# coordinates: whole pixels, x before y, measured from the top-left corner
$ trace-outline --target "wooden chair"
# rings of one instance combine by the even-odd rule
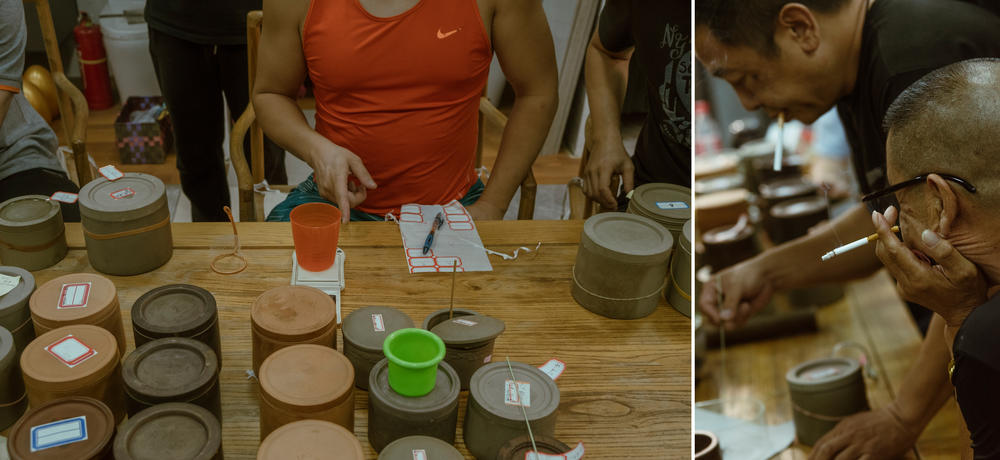
[[[50,71],[59,93],[59,99],[60,119],[65,139],[69,142],[72,152],[72,162],[67,162],[75,168],[76,181],[81,188],[95,177],[90,164],[86,146],[86,131],[89,112],[87,102],[81,91],[69,81],[64,72],[59,47],[48,0],[24,0],[28,2],[34,2],[38,16]],[[74,174],[69,172],[71,179]]]
[[[264,194],[254,190],[254,186],[264,181],[263,132],[256,120],[252,100],[247,108],[234,125],[230,137],[230,157],[237,176],[239,195],[239,212],[241,221],[259,221],[265,219],[263,206]],[[261,33],[262,11],[250,11],[247,18],[248,74],[251,96],[255,80],[257,57]],[[506,126],[507,117],[483,96],[480,100],[479,115],[479,133],[476,151],[476,168],[481,169],[484,134],[484,123],[488,121],[501,127]],[[533,172],[529,169],[527,177],[522,181],[518,213],[518,220],[529,220],[533,218],[537,186]],[[249,166],[245,160],[243,143],[248,131],[251,136],[251,163]],[[269,184],[271,189],[286,192],[292,190],[294,186]],[[483,177],[484,182],[489,178]]]
[[[586,219],[597,213],[603,212],[616,211],[616,209],[612,209],[606,208],[585,195],[583,187],[583,178],[590,156],[590,152],[592,147],[591,124],[591,119],[588,115],[585,125],[585,138],[583,151],[578,172],[578,176],[570,180],[568,184],[568,189],[570,208],[569,219]],[[612,176],[612,190],[618,190],[618,176]]]

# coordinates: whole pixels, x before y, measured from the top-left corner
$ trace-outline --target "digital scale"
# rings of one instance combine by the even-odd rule
[[[345,287],[344,267],[346,254],[339,247],[336,252],[335,261],[333,265],[327,269],[321,272],[314,272],[301,268],[298,263],[294,250],[291,258],[293,263],[292,272],[291,285],[297,285],[314,287],[320,290],[334,298],[336,306],[336,313],[337,325],[341,324],[341,292]]]

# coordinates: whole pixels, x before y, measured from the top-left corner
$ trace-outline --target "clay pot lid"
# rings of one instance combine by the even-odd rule
[[[498,451],[497,460],[522,460],[526,459],[528,453],[534,451],[531,439],[526,435],[513,438],[502,445]],[[534,435],[535,445],[540,453],[545,454],[563,454],[572,450],[569,446],[555,438],[542,435]]]
[[[682,229],[681,236],[678,243],[681,248],[689,254],[691,253],[691,244],[693,240],[693,220],[689,220],[683,225]]]
[[[345,341],[349,341],[354,345],[367,351],[381,353],[384,340],[392,332],[401,329],[414,327],[414,322],[409,316],[397,309],[384,306],[367,306],[351,312],[343,321],[342,330]]]
[[[305,286],[282,286],[267,290],[255,300],[251,310],[251,320],[265,335],[291,341],[308,337],[317,333],[335,321],[336,311],[336,304],[330,296],[316,288]]]
[[[58,460],[95,458],[112,439],[116,426],[114,417],[110,409],[102,402],[93,398],[78,396],[71,396],[53,400],[32,409],[25,414],[11,430],[7,442],[9,451],[14,459],[47,459]],[[65,427],[70,429],[85,430],[87,439],[31,452],[31,428],[65,420]],[[84,425],[67,421],[77,417],[85,417]],[[52,429],[58,429],[61,424]]]
[[[452,445],[440,439],[428,436],[417,435],[401,438],[396,440],[384,447],[379,454],[378,460],[411,460],[415,458],[421,458],[437,460],[464,460],[464,456]],[[423,450],[424,457],[419,457],[419,451]]]
[[[171,337],[150,341],[137,348],[125,358],[122,368],[122,375],[127,391],[140,401],[153,404],[175,400],[192,399],[215,384],[219,370],[217,357],[213,349],[200,341],[188,338]]]
[[[430,330],[437,335],[448,345],[463,345],[478,344],[494,340],[498,336],[505,330],[505,323],[501,320],[485,315],[454,317],[452,319],[443,321]]]
[[[739,167],[739,156],[734,153],[721,152],[716,154],[703,157],[699,157],[694,166],[694,176],[697,178],[713,176],[731,171]]]
[[[772,206],[769,212],[773,217],[780,218],[791,218],[818,213],[827,213],[827,200],[823,197],[807,197],[783,201]]]
[[[21,304],[25,300],[31,296],[35,289],[35,280],[33,275],[28,271],[18,267],[8,266],[0,266],[0,274],[8,276],[19,276],[20,280],[15,288],[0,297],[0,317],[7,313],[5,310],[17,304]]]
[[[792,389],[799,392],[817,392],[824,391],[850,384],[854,378],[860,378],[861,367],[858,361],[849,358],[831,357],[808,361],[793,368],[786,373],[786,380]]]
[[[40,224],[44,224],[61,212],[59,203],[41,195],[27,195],[12,198],[0,203],[0,228],[11,231],[25,232],[35,230]]]
[[[16,348],[13,336],[6,328],[0,327],[0,369],[10,369],[10,364],[14,363],[16,356]]]
[[[436,311],[426,316],[422,323],[421,328],[427,330],[431,330],[435,326],[448,319],[449,309],[445,308]],[[463,308],[454,308],[452,311],[452,318],[464,316],[481,315],[476,311]]]
[[[506,383],[511,377],[506,361],[498,361],[481,367],[472,375],[469,386],[470,396],[482,407],[495,416],[512,421],[524,422],[524,416],[519,405],[505,403],[505,395]],[[560,398],[558,387],[550,377],[535,367],[524,363],[511,362],[515,378],[519,382],[529,383],[530,406],[525,408],[529,421],[541,419],[555,412],[558,407]]]
[[[797,196],[809,195],[816,193],[817,189],[816,185],[801,177],[778,179],[759,185],[759,190],[761,197],[769,200]]]
[[[384,358],[373,366],[369,378],[369,394],[371,399],[377,397],[379,401],[388,406],[394,411],[405,413],[428,413],[445,412],[458,403],[458,398],[461,387],[461,382],[455,370],[443,360],[438,365],[435,385],[429,394],[419,397],[409,397],[400,395],[388,385],[388,360]]]
[[[126,421],[122,426],[114,444],[114,458],[119,459],[177,459],[208,460],[216,457],[221,447],[222,430],[219,421],[210,411],[194,404],[174,402],[156,405],[143,410]]]
[[[340,460],[361,460],[365,458],[360,441],[356,438],[352,432],[341,426],[331,422],[318,420],[302,420],[283,425],[270,433],[260,445],[257,456],[257,460],[312,459],[336,458]]]
[[[737,225],[727,225],[714,228],[706,232],[702,237],[703,242],[710,245],[715,244],[722,244],[745,240],[751,237],[754,233],[754,229],[752,225]]]
[[[60,276],[39,286],[29,301],[32,316],[45,322],[55,324],[70,322],[100,314],[106,310],[118,310],[119,306],[117,289],[111,280],[101,275],[90,273],[78,273]]]
[[[669,223],[681,223],[691,218],[691,192],[689,188],[674,184],[664,183],[647,183],[634,189],[631,200],[630,205],[634,204],[639,214]]]
[[[344,355],[330,347],[308,344],[302,344],[283,348],[269,355],[261,365],[258,377],[262,388],[261,396],[276,405],[294,410],[321,410],[333,407],[341,403],[349,396],[354,385],[354,367]]]
[[[212,325],[217,317],[217,307],[216,300],[210,292],[200,287],[186,284],[174,284],[159,287],[151,290],[139,297],[132,306],[131,315],[133,326],[140,331],[155,335],[167,334],[194,335]]]
[[[644,258],[665,259],[673,245],[673,237],[663,226],[648,218],[631,214],[616,212],[610,212],[593,215],[584,222],[584,236],[594,243],[599,247],[598,251],[612,257]]]
[[[698,180],[694,183],[694,192],[699,195],[727,190],[743,186],[745,182],[745,178],[742,174],[737,173],[733,174],[729,174]]]
[[[154,176],[142,173],[128,172],[121,178],[112,182],[103,177],[99,177],[82,187],[79,193],[79,206],[81,215],[87,217],[105,221],[124,221],[137,219],[151,214],[160,208],[160,204],[166,204],[165,191],[165,186],[162,181]]]
[[[98,326],[79,324],[54,329],[39,336],[27,345],[20,358],[20,364],[26,383],[36,382],[48,388],[64,386],[78,386],[82,380],[94,381],[99,379],[116,366],[119,358],[116,338],[108,331]]]
[[[697,205],[699,210],[703,210],[728,207],[736,205],[741,205],[747,202],[750,195],[749,191],[741,188],[711,193],[699,196]]]

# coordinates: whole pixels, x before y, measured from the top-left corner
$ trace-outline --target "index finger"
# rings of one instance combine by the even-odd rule
[[[706,316],[712,324],[719,324],[720,320],[716,303],[716,299],[717,295],[714,280],[711,280],[703,285],[700,297],[698,299],[698,304],[701,310]]]
[[[876,254],[893,276],[899,279],[909,279],[913,274],[929,269],[929,265],[923,264],[896,236],[891,230],[887,222],[881,214],[875,212],[876,224],[878,239],[876,243]]]
[[[334,188],[336,192],[337,203],[342,215],[341,218],[341,222],[345,224],[349,223],[350,217],[350,206],[347,182],[347,175],[346,171],[337,171],[334,175]]]

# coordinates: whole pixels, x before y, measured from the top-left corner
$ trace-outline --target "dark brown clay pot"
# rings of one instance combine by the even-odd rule
[[[123,424],[114,443],[114,456],[116,460],[166,459],[223,460],[222,439],[222,430],[219,421],[208,410],[192,404],[182,403],[165,403],[151,407],[140,412]]]
[[[371,306],[361,308],[350,313],[343,321],[342,329],[344,342],[343,349],[344,354],[351,362],[355,370],[355,386],[362,389],[367,390],[370,371],[374,365],[385,357],[382,348],[383,342],[388,335],[397,330],[414,327],[414,321],[403,312],[394,308],[381,306]]]
[[[457,424],[460,384],[458,374],[445,362],[439,363],[434,389],[426,395],[419,397],[408,397],[397,394],[388,384],[388,359],[384,359],[373,367],[370,375],[368,416],[369,414],[368,439],[374,449],[379,452],[395,440],[409,436],[422,435],[438,438],[450,444],[454,443]]]

